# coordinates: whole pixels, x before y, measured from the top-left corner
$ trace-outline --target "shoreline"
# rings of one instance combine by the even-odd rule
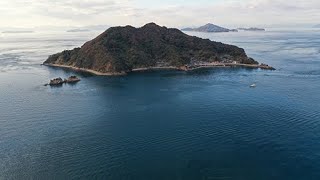
[[[183,66],[179,67],[173,66],[153,67],[137,68],[133,69],[129,72],[123,72],[113,73],[111,72],[107,73],[103,73],[98,71],[93,70],[84,68],[80,68],[72,66],[56,64],[51,64],[45,63],[41,65],[44,65],[50,67],[57,67],[66,68],[78,71],[88,72],[89,73],[100,76],[122,76],[126,75],[131,72],[140,72],[156,70],[170,70],[183,71],[187,72],[197,70],[203,69],[218,68],[223,68],[228,67],[226,68],[235,67],[241,67],[257,69],[270,70],[274,70],[276,69],[272,67],[264,64],[243,64],[223,63],[209,64],[205,64],[190,66]]]
[[[125,72],[113,73],[109,72],[111,73],[104,73],[97,71],[89,69],[84,68],[80,68],[72,66],[63,65],[57,64],[51,64],[46,63],[42,64],[42,65],[50,67],[58,67],[71,69],[73,70],[85,72],[100,76],[118,76],[127,75],[127,73]]]
[[[161,70],[159,71],[164,70],[171,70],[182,71],[186,71],[183,69],[178,67],[172,66],[167,66],[163,67],[154,67],[138,68],[132,69],[131,72],[140,72],[154,70]]]

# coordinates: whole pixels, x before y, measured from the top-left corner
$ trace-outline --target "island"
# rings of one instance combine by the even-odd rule
[[[313,26],[313,28],[320,28],[320,24]]]
[[[72,29],[65,31],[68,32],[73,33],[76,32],[88,32],[91,30],[87,29]]]
[[[140,28],[136,28],[131,26],[119,27],[111,27],[94,39],[85,43],[81,48],[76,48],[72,50],[67,50],[50,56],[43,64],[49,66],[64,67],[93,73],[97,75],[123,75],[135,71],[142,71],[156,69],[171,69],[175,70],[188,71],[201,68],[216,67],[226,67],[240,66],[254,68],[269,69],[271,70],[275,68],[264,64],[260,64],[252,58],[248,57],[243,49],[236,46],[224,44],[223,43],[188,35],[175,28],[162,27],[154,23],[149,23]]]
[[[250,28],[238,28],[238,30],[247,31],[267,31],[265,29],[261,28],[252,27]]]
[[[24,30],[15,30],[13,31],[4,31],[1,33],[8,34],[17,34],[22,33],[20,34],[25,33],[34,33],[34,31]]]
[[[197,28],[185,28],[180,30],[184,31],[188,31],[203,32],[208,32],[210,33],[215,32],[213,33],[220,32],[238,32],[238,30],[236,29],[228,29],[211,23],[209,23],[205,25]]]

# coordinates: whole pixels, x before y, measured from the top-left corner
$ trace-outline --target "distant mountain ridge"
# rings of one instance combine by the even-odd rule
[[[237,30],[235,29],[230,29],[226,28],[210,23],[207,24],[203,26],[201,26],[197,28],[185,28],[181,30],[183,31],[187,31],[204,32],[237,32]]]
[[[313,26],[315,28],[320,28],[320,24]]]
[[[25,33],[34,33],[34,31],[24,30],[14,30],[12,31],[4,31],[1,33],[8,34],[17,34],[22,33],[20,34]]]
[[[91,30],[87,29],[83,29],[77,28],[79,29],[72,29],[65,31],[68,32],[87,32]]]
[[[238,30],[249,31],[267,31],[263,28],[249,27],[251,28],[238,28]]]

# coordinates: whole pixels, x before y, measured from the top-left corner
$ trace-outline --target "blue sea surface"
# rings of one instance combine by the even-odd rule
[[[272,179],[305,180],[320,180],[320,38],[320,31],[310,30],[297,31],[271,30],[266,32],[215,33],[189,33],[192,35],[239,46],[245,49],[249,57],[276,67],[276,71],[257,70],[241,68],[219,68],[202,70],[191,72],[161,71],[138,73],[115,77],[97,76],[59,68],[52,68],[40,65],[50,54],[80,46],[85,42],[95,37],[98,32],[59,33],[0,34],[0,179],[88,179],[159,180],[170,179],[192,180],[199,179],[222,180],[268,180]],[[57,77],[65,78],[71,75],[78,75],[82,80],[78,84],[59,87],[42,86],[50,79]],[[256,88],[248,87],[254,83],[258,84]]]

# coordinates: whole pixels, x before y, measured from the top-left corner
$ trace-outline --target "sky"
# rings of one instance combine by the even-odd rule
[[[0,27],[18,27],[22,28],[48,26],[62,26],[79,27],[93,25],[107,25],[111,26],[120,25],[126,25],[141,26],[149,22],[154,22],[160,25],[171,27],[191,27],[203,25],[209,22],[231,28],[255,26],[298,26],[306,24],[315,25],[320,23],[320,0],[0,0]]]

